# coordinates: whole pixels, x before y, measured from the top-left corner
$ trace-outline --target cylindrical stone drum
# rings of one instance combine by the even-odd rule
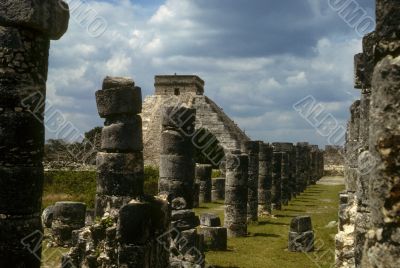
[[[212,165],[202,164],[204,165],[197,165],[196,168],[195,176],[196,182],[200,184],[200,186],[199,199],[200,203],[210,203],[212,200],[211,196],[212,188],[212,183],[211,179],[212,173]]]
[[[224,224],[228,231],[228,236],[231,237],[247,236],[247,204],[248,196],[247,192],[248,170],[248,156],[238,151],[234,151],[226,155],[226,175],[225,198],[225,213]]]
[[[220,201],[225,199],[225,183],[226,179],[224,178],[213,178],[212,181],[212,202]]]
[[[275,152],[273,153],[272,170],[273,174],[272,175],[273,180],[272,187],[272,201],[273,209],[277,210],[281,210],[282,208],[282,187],[281,172],[282,160],[283,154],[279,152]]]

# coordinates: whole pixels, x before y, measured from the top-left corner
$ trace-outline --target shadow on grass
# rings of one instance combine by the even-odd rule
[[[296,216],[292,215],[289,215],[278,214],[274,215],[275,217],[280,218],[292,218]]]
[[[288,224],[284,223],[277,222],[267,221],[261,221],[257,224],[260,225],[275,225],[288,226]]]
[[[255,234],[250,234],[250,237],[263,237],[278,238],[282,236],[275,234],[257,233],[253,233]]]
[[[284,211],[293,212],[306,212],[304,210],[292,209],[284,209]]]
[[[210,268],[241,268],[238,266],[222,266],[216,265],[218,266],[210,266]]]

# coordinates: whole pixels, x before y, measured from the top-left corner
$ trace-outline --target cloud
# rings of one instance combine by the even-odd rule
[[[107,75],[131,76],[141,88],[145,96],[153,93],[154,74],[197,74],[206,81],[206,94],[212,98],[254,138],[273,141],[279,138],[292,141],[312,137],[320,144],[324,144],[324,140],[317,137],[314,130],[301,119],[291,106],[306,95],[312,95],[319,101],[343,124],[347,121],[349,104],[359,95],[353,88],[353,55],[361,50],[361,40],[324,1],[312,0],[294,1],[248,0],[210,0],[94,1],[74,0],[83,3],[99,17],[104,18],[107,24],[107,30],[97,38],[88,32],[88,26],[72,16],[68,32],[61,40],[52,43],[48,85],[48,98],[52,105],[66,115],[71,122],[83,132],[103,123],[97,114],[94,94],[101,86],[102,79]],[[373,7],[372,0],[362,2],[369,11]],[[55,134],[47,132],[47,139]]]

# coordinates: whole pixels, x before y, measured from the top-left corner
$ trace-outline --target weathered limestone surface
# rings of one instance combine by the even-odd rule
[[[300,142],[296,144],[296,168],[297,188],[297,192],[300,193],[304,191],[309,184],[310,173],[309,169],[310,161],[310,148],[308,143],[304,142]]]
[[[400,105],[400,69],[398,24],[400,16],[400,5],[398,1],[390,0],[376,0],[377,24],[376,31],[377,41],[374,59],[375,65],[372,80],[372,88],[370,112],[369,150],[375,159],[376,164],[370,175],[370,202],[372,228],[368,231],[366,244],[363,256],[362,267],[400,267],[400,222],[399,218],[400,210],[400,136],[400,119],[399,115]]]
[[[144,154],[145,164],[159,166],[161,125],[161,111],[164,106],[175,106],[180,103],[187,105],[188,107],[196,109],[196,130],[206,129],[214,136],[208,139],[210,143],[216,138],[220,143],[224,150],[237,149],[241,149],[241,144],[245,141],[251,140],[247,136],[223,111],[220,107],[204,94],[204,81],[196,76],[173,75],[171,76],[156,76],[155,80],[155,95],[147,97],[144,101],[142,117],[143,121],[144,147],[145,145]],[[217,166],[220,159],[219,154],[223,155],[223,151],[219,152],[206,152],[212,159],[216,158]]]
[[[264,142],[259,142],[259,168],[258,191],[258,213],[261,215],[270,215],[272,212],[272,168],[273,148],[268,144],[262,143]]]
[[[249,157],[248,172],[248,191],[247,216],[248,222],[254,222],[258,221],[258,188],[259,182],[258,184],[259,174],[259,141],[249,141],[242,144],[243,150]]]
[[[282,208],[282,174],[281,176],[282,170],[282,159],[284,154],[281,152],[275,152],[273,153],[272,166],[272,191],[271,189],[272,197],[272,206],[273,210],[281,210]]]
[[[207,203],[211,202],[212,198],[211,194],[212,192],[212,165],[204,164],[200,164],[196,166],[195,177],[196,183],[200,183],[199,200],[202,203]]]
[[[101,152],[97,153],[97,180],[96,203],[96,216],[102,217],[105,212],[112,214],[118,214],[119,209],[130,201],[130,200],[143,195],[144,168],[143,159],[143,147],[141,125],[142,127],[141,118],[138,114],[141,110],[141,89],[135,85],[133,80],[116,77],[106,77],[103,82],[103,89],[96,92],[96,99],[99,113],[101,117],[105,118],[105,125],[102,130]]]
[[[212,202],[220,201],[225,199],[225,183],[226,179],[224,178],[213,178],[212,181]]]
[[[200,233],[204,235],[205,248],[209,250],[222,251],[227,250],[227,228],[221,226],[221,220],[217,215],[213,214],[202,214],[200,217]]]
[[[168,231],[170,227],[171,215],[167,197],[154,197],[143,195],[143,150],[141,126],[141,118],[137,114],[141,109],[141,89],[135,86],[133,80],[127,78],[107,77],[103,83],[103,89],[96,93],[96,97],[99,114],[106,119],[102,137],[102,151],[97,154],[97,180],[96,213],[101,221],[72,232],[71,242],[74,246],[62,259],[62,266],[70,268],[89,267],[102,267],[106,268],[121,267],[144,268],[162,268],[169,267],[169,255],[170,235]],[[85,216],[83,212],[83,224]]]
[[[1,150],[0,161],[0,267],[40,267],[41,248],[40,246],[42,229],[40,213],[43,183],[43,168],[42,164],[44,141],[44,109],[50,40],[60,38],[67,29],[69,16],[68,5],[62,1],[16,1],[6,0],[0,2],[0,146]]]
[[[54,207],[53,214],[53,218],[51,228],[53,236],[54,241],[57,246],[72,246],[72,232],[80,229],[85,226],[86,210],[86,204],[77,202],[57,202]]]
[[[241,237],[247,235],[247,210],[248,192],[247,188],[248,182],[248,155],[241,154],[241,151],[236,150],[228,153],[226,157],[226,181],[225,192],[224,225],[228,230],[228,237]]]
[[[296,184],[294,175],[295,171],[295,154],[294,147],[292,143],[272,143],[275,152],[281,152],[282,154],[281,172],[282,194],[282,198],[283,204],[287,205],[290,200],[295,193]]]
[[[190,135],[186,135],[186,133],[193,133],[195,129],[196,110],[180,106],[170,106],[164,107],[161,121],[162,125],[160,167],[159,193],[167,196],[172,208],[171,229],[172,227],[171,238],[170,259],[171,267],[180,267],[189,262],[193,266],[204,266],[204,261],[203,242],[204,236],[198,233],[196,229],[200,222],[198,218],[191,209],[193,208],[194,184],[196,175],[194,157],[194,146],[191,141]],[[198,166],[197,175],[199,182],[207,182],[206,186],[203,185],[203,197],[211,199],[211,176],[212,166]],[[200,184],[200,193],[202,188]],[[186,238],[187,243],[184,242]]]
[[[363,53],[357,54],[355,57],[355,87],[361,89],[360,110],[359,144],[358,168],[357,189],[356,193],[357,199],[357,214],[355,224],[355,263],[356,267],[361,267],[361,264],[364,248],[367,233],[371,226],[371,211],[369,205],[369,195],[370,173],[371,169],[373,168],[374,162],[369,151],[369,124],[370,110],[371,88],[371,82],[373,67],[373,54],[375,38],[375,34],[374,32],[367,35],[363,38]]]
[[[294,252],[312,252],[314,249],[314,232],[312,227],[311,218],[310,216],[300,216],[293,218],[291,222],[290,227],[288,246],[289,251]]]

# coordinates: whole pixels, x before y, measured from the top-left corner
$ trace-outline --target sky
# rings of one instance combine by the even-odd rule
[[[61,126],[72,126],[76,131],[82,134],[96,126],[103,126],[103,120],[98,116],[95,99],[95,92],[100,89],[105,75],[132,77],[136,84],[142,88],[143,98],[154,93],[154,76],[162,74],[195,74],[205,80],[205,94],[215,101],[253,140],[263,140],[267,142],[284,141],[290,142],[305,141],[322,146],[331,143],[329,137],[318,131],[318,121],[305,119],[293,106],[304,98],[313,99],[320,110],[339,126],[345,127],[351,103],[359,97],[360,92],[353,87],[353,56],[361,51],[361,37],[374,28],[368,23],[374,16],[374,0],[138,0],[65,0],[70,5],[71,15],[68,32],[59,40],[51,42],[47,96],[46,138],[64,138]],[[351,12],[355,12],[359,17],[352,18]]]

